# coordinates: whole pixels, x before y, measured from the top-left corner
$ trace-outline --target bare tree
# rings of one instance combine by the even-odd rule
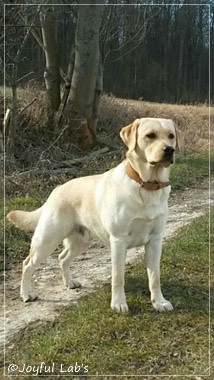
[[[59,64],[58,60],[57,47],[55,33],[55,20],[53,6],[46,5],[41,7],[40,12],[40,18],[42,30],[43,43],[44,47],[46,62],[46,66],[44,76],[47,92],[48,97],[50,101],[51,105],[53,111],[57,111],[59,107],[60,103],[60,75]]]
[[[9,57],[12,61],[10,64],[12,71],[11,77],[7,74],[5,74],[7,77],[11,87],[12,93],[12,103],[11,112],[7,112],[8,118],[4,118],[4,135],[7,136],[6,151],[10,154],[13,152],[14,148],[14,143],[17,130],[17,86],[18,82],[23,78],[17,78],[18,65],[24,48],[26,45],[30,35],[30,32],[31,26],[29,26],[23,39],[21,44],[18,48],[16,52],[15,57]],[[9,124],[8,133],[6,133],[7,123]]]
[[[96,138],[96,127],[99,108],[99,104],[100,94],[102,90],[102,72],[99,48],[99,31],[102,19],[103,7],[104,2],[100,0],[100,3],[96,5],[80,5],[75,40],[75,50],[74,54],[75,58],[71,54],[71,60],[74,60],[74,65],[72,61],[70,66],[73,66],[73,70],[71,82],[71,87],[68,100],[66,113],[70,113],[70,124],[74,125],[75,128],[81,128],[80,139],[80,144],[83,149],[89,148]]]

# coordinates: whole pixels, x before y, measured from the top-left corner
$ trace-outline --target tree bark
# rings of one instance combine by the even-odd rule
[[[55,118],[56,126],[59,127],[61,122],[64,111],[70,91],[71,86],[71,82],[74,68],[75,52],[75,50],[73,46],[72,45],[71,53],[69,59],[68,67],[65,84],[63,89],[63,93],[60,105],[57,113]]]
[[[57,49],[55,34],[55,21],[53,7],[48,5],[41,7],[40,16],[42,31],[43,42],[45,51],[46,65],[44,76],[47,92],[48,97],[50,101],[51,105],[53,111],[57,111],[59,107],[60,103],[60,73],[58,60]]]
[[[92,145],[96,138],[96,127],[98,114],[100,93],[101,93],[102,81],[102,75],[101,65],[99,70],[99,63],[100,59],[99,46],[99,31],[102,19],[103,8],[103,1],[100,1],[99,5],[80,5],[75,40],[75,59],[70,92],[68,102],[69,111],[73,121],[76,125],[79,124],[81,132],[79,140],[79,144],[82,149],[88,149]]]
[[[94,96],[93,109],[93,113],[90,126],[89,127],[90,132],[93,137],[94,141],[96,141],[96,134],[97,124],[99,116],[100,105],[101,101],[101,97],[103,90],[103,69],[101,59],[101,57],[100,57],[97,74],[96,81],[95,92]]]

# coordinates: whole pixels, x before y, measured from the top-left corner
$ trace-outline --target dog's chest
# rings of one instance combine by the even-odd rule
[[[155,223],[155,220],[141,219],[135,218],[131,224],[130,224],[128,233],[129,237],[129,244],[128,248],[131,248],[147,244],[150,239]]]
[[[127,226],[129,239],[129,248],[140,246],[148,243],[152,235],[158,234],[162,234],[165,230],[165,226],[168,214],[168,210],[167,201],[160,200],[156,202],[152,202],[152,199],[147,199],[146,202],[139,204],[131,214],[130,212],[130,217],[129,222]]]

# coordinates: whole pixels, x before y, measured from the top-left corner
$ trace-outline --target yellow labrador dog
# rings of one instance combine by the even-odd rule
[[[145,246],[145,257],[147,268],[152,305],[157,311],[168,311],[173,309],[171,303],[164,298],[160,286],[160,260],[162,248],[162,241],[168,214],[168,206],[167,201],[170,193],[169,168],[174,161],[174,153],[179,134],[172,120],[152,118],[142,118],[121,129],[120,137],[128,148],[126,160],[113,169],[103,174],[73,179],[62,185],[55,188],[43,206],[33,212],[13,211],[8,214],[8,220],[23,230],[35,230],[31,244],[30,253],[23,263],[23,270],[21,284],[21,296],[25,302],[32,301],[36,298],[31,289],[31,277],[36,267],[50,255],[63,240],[64,248],[59,258],[64,284],[71,289],[81,285],[70,277],[69,266],[72,259],[86,249],[94,236],[110,246],[112,265],[112,293],[111,308],[118,312],[128,312],[124,288],[124,269],[127,249],[143,245]]]

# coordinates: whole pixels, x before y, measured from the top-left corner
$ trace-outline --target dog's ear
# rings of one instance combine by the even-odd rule
[[[140,120],[138,119],[136,119],[133,123],[127,126],[122,128],[120,132],[120,136],[125,145],[129,148],[129,151],[133,151],[135,149],[137,141],[137,131],[139,126]]]
[[[182,132],[178,129],[176,125],[175,125],[176,141],[176,147],[180,152],[182,149],[183,143],[183,139]]]

